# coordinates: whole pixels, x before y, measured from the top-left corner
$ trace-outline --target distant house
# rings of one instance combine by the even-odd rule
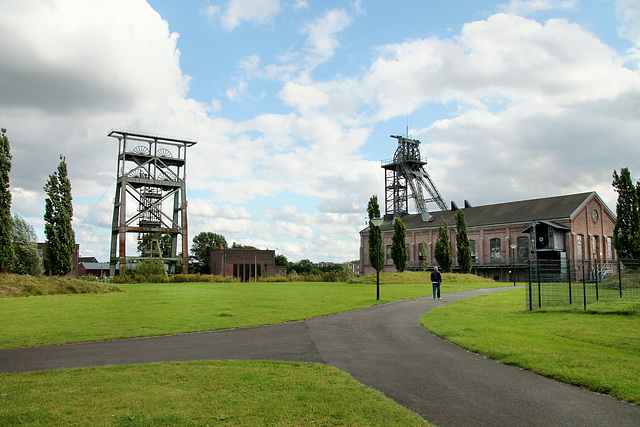
[[[79,267],[78,269],[80,277],[85,276],[94,276],[96,277],[109,276],[110,272],[110,262],[98,262],[97,259],[94,263],[93,261],[87,262],[88,261],[79,262]],[[116,275],[119,275],[119,270],[116,270]]]
[[[406,242],[410,269],[421,269],[425,264],[429,266],[438,265],[433,254],[441,219],[447,221],[451,248],[454,260],[454,272],[457,268],[456,249],[456,211],[461,210],[464,214],[472,253],[474,273],[501,281],[508,281],[516,278],[520,281],[527,280],[525,267],[528,260],[534,259],[533,248],[538,259],[561,261],[567,259],[609,261],[616,257],[613,245],[613,232],[616,216],[595,192],[567,195],[473,207],[466,201],[464,209],[459,209],[453,204],[451,210],[431,212],[432,218],[426,223],[421,214],[405,214],[400,217],[406,226]],[[382,226],[384,255],[384,271],[395,271],[391,250],[393,231],[393,215],[385,216]],[[360,232],[360,268],[363,275],[376,272],[369,263],[368,227]]]

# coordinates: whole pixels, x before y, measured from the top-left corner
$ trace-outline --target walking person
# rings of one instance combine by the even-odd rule
[[[436,300],[441,300],[441,289],[442,277],[440,272],[439,271],[437,265],[432,272],[430,278],[431,278],[433,293],[433,299]]]

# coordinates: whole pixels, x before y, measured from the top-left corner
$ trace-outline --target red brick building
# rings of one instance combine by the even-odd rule
[[[244,282],[255,280],[256,277],[276,275],[275,256],[275,250],[269,250],[217,249],[208,251],[208,260],[209,268],[212,274],[227,277],[235,277]]]
[[[563,261],[567,259],[609,261],[615,259],[616,255],[613,246],[613,231],[615,223],[615,215],[595,192],[569,195],[473,207],[466,202],[463,209],[472,253],[473,273],[503,281],[513,280],[515,275],[518,281],[526,280],[526,262],[534,258],[532,238],[535,242],[538,259]],[[447,222],[455,272],[457,268],[456,249],[456,227],[455,216],[458,210],[454,205],[451,210],[431,212],[432,220],[425,222],[420,214],[405,214],[401,218],[407,228],[406,237],[409,269],[421,269],[426,262],[428,266],[436,266],[434,250],[441,218]],[[388,215],[382,225],[385,266],[383,271],[396,271],[390,255],[393,232],[393,217]],[[363,274],[375,273],[369,262],[368,227],[360,232],[360,269]]]

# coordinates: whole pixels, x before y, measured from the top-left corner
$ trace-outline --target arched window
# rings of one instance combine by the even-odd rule
[[[584,237],[581,233],[576,236],[576,256],[578,260],[582,260],[584,256]]]
[[[393,259],[391,255],[391,245],[388,245],[386,249],[386,264],[389,265],[393,265],[394,263]]]
[[[501,240],[502,239],[496,238],[490,240],[490,256],[492,261],[495,260],[500,260],[501,258]]]
[[[527,237],[518,237],[517,244],[517,255],[518,261],[522,262],[528,259],[529,259],[529,238]]]

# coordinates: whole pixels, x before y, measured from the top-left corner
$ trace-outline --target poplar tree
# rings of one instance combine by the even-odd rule
[[[12,241],[12,229],[13,225],[11,215],[11,203],[12,197],[9,188],[9,173],[11,169],[11,163],[12,157],[10,153],[10,145],[8,137],[6,135],[6,129],[2,127],[0,135],[0,272],[10,272],[14,261],[14,249]]]
[[[458,264],[461,273],[466,274],[471,273],[472,261],[470,243],[467,232],[466,222],[464,214],[462,210],[458,210],[455,217],[456,219],[456,230],[457,256]]]
[[[375,218],[380,218],[380,208],[378,202],[377,196],[373,195],[370,199],[367,207],[367,211],[369,220],[369,233],[368,237],[369,249],[369,261],[371,266],[377,271],[381,271],[383,267],[384,259],[383,245],[381,228],[373,226],[371,220]],[[378,260],[378,253],[380,257]]]
[[[47,197],[45,201],[45,228],[47,256],[50,270],[53,275],[66,275],[73,269],[73,256],[76,248],[74,232],[71,224],[73,213],[71,185],[68,175],[66,160],[61,154],[59,164],[56,172],[50,175],[47,183],[44,188]]]
[[[449,241],[448,226],[444,218],[441,218],[439,229],[434,251],[434,256],[442,271],[446,273],[451,272],[452,264],[452,254]]]
[[[402,272],[406,270],[407,264],[406,235],[406,227],[401,219],[397,217],[394,222],[394,232],[392,241],[391,254],[397,271]]]
[[[622,168],[619,175],[614,169],[612,184],[618,194],[618,198],[616,206],[616,220],[614,228],[613,244],[620,258],[640,258],[640,181],[634,186],[628,168]]]

